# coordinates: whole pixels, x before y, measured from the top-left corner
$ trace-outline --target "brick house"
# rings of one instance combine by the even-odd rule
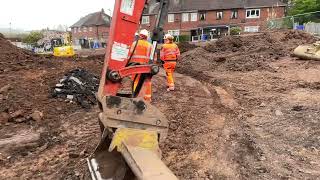
[[[286,4],[283,3],[277,0],[170,0],[170,6],[169,11],[164,29],[167,32],[176,36],[181,35],[186,35],[192,37],[193,40],[197,40],[200,37],[214,38],[214,36],[218,36],[229,33],[230,27],[240,27],[245,32],[256,32],[265,29],[267,24],[267,20],[271,18],[279,18],[284,17]],[[150,8],[145,11],[142,18],[141,27],[150,30],[152,30],[154,26],[156,17],[158,10],[157,4],[152,0],[150,3]]]
[[[108,39],[111,22],[111,17],[105,13],[103,9],[101,11],[89,14],[82,18],[77,22],[70,27],[71,28],[72,36],[72,40],[74,45],[79,45],[83,48],[92,48],[97,46],[101,47],[105,47],[106,43]]]

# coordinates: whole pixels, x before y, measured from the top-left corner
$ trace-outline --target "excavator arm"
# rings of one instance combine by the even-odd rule
[[[164,141],[167,135],[168,127],[168,123],[166,118],[159,110],[149,103],[143,100],[143,95],[142,91],[145,78],[141,78],[138,87],[131,95],[123,94],[119,91],[124,78],[139,74],[143,77],[150,78],[159,72],[159,67],[153,63],[153,58],[157,48],[157,43],[162,41],[164,20],[168,10],[168,0],[158,0],[160,9],[157,18],[156,24],[152,34],[153,45],[153,49],[149,64],[145,65],[138,65],[130,64],[129,51],[134,40],[134,34],[139,28],[142,14],[148,5],[148,0],[116,0],[112,21],[108,45],[98,93],[97,96],[100,106],[99,123],[102,131],[101,140],[95,151],[87,160],[92,179],[103,180],[101,179],[120,180],[125,179],[154,180],[176,180],[177,178],[161,160],[161,151],[158,143]]]

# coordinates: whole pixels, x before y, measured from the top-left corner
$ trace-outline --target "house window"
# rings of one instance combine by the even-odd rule
[[[142,16],[142,24],[149,24],[150,23],[150,19],[149,16]]]
[[[197,21],[198,15],[198,13],[191,13],[191,21]]]
[[[77,33],[77,28],[75,28],[73,29],[74,33]]]
[[[247,32],[259,32],[259,26],[245,26],[244,31]]]
[[[174,22],[174,14],[168,14],[168,22]]]
[[[260,9],[249,9],[251,10],[246,10],[246,18],[260,18]]]
[[[206,13],[204,12],[200,12],[199,15],[199,20],[201,21],[205,21],[206,19]]]
[[[81,27],[79,27],[78,30],[78,32],[81,32]]]
[[[238,17],[238,11],[236,10],[232,10],[231,13],[231,19],[237,19]]]
[[[182,22],[188,22],[189,20],[189,13],[182,13]]]
[[[180,34],[180,30],[168,30],[168,33],[172,35],[173,36],[179,36]]]
[[[218,11],[216,15],[217,20],[219,20],[223,18],[223,12],[222,11]]]
[[[89,28],[90,33],[93,29],[92,27],[89,27]]]
[[[83,27],[83,32],[87,32],[87,27]]]

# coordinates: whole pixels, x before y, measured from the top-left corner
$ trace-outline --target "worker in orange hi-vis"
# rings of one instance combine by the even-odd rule
[[[180,59],[180,51],[177,45],[173,42],[174,38],[172,35],[168,34],[167,33],[164,37],[165,42],[162,46],[160,52],[160,57],[164,64],[163,65],[164,68],[166,72],[167,80],[167,87],[168,85],[167,91],[174,91],[175,89],[174,79],[173,75],[175,70],[177,61]]]
[[[130,50],[129,55],[131,58],[129,63],[133,63],[141,65],[146,64],[148,64],[150,59],[152,48],[152,44],[147,41],[149,34],[150,33],[146,30],[144,29],[140,31],[139,35],[139,39],[133,43]],[[151,79],[152,78],[146,77],[144,84],[145,91],[144,98],[147,101],[151,101],[152,92],[152,88]],[[138,85],[139,81],[141,77],[141,74],[136,74],[138,75],[133,75],[132,79],[133,81],[133,91],[135,91]]]

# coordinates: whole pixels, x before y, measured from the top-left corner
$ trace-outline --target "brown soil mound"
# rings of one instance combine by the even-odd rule
[[[17,57],[19,58],[14,60],[16,60],[27,59],[31,57],[29,56],[33,54],[32,53],[23,49],[21,49],[13,45],[8,41],[4,38],[2,34],[0,34],[0,54],[1,60],[9,61],[8,58],[9,60],[11,56]]]
[[[197,46],[193,44],[191,44],[188,42],[182,42],[178,44],[178,46],[180,50],[181,54],[182,53],[195,49]]]
[[[36,64],[35,62],[39,63],[43,63],[43,61],[45,57],[38,56],[27,50],[22,49],[15,46],[5,39],[0,37],[0,74],[8,71],[21,69],[24,68],[28,68]]]
[[[199,66],[205,66],[208,67],[202,70],[208,70],[212,68],[221,68],[228,71],[240,71],[247,72],[245,71],[263,70],[274,71],[274,69],[267,64],[280,58],[290,55],[292,51],[299,45],[307,43],[311,43],[315,41],[315,38],[309,34],[298,31],[281,31],[279,32],[270,32],[261,34],[236,37],[228,36],[220,39],[214,42],[209,42],[206,46],[197,48],[184,54],[182,64],[183,67],[178,70],[183,73],[187,73],[190,68],[197,68]]]
[[[0,163],[3,168],[1,174],[6,173],[5,177],[0,176],[0,179],[11,177],[15,177],[25,179],[34,179],[37,175],[46,166],[42,164],[48,158],[61,156],[61,151],[67,149],[63,146],[75,146],[78,148],[72,148],[81,151],[87,148],[94,147],[94,144],[87,146],[89,141],[94,142],[90,139],[83,140],[79,139],[76,144],[73,142],[67,143],[68,139],[78,137],[70,137],[70,133],[75,125],[71,125],[73,120],[75,124],[85,124],[87,116],[93,116],[96,117],[96,113],[88,115],[74,102],[66,102],[62,99],[55,99],[50,97],[50,92],[57,82],[63,77],[65,73],[77,68],[84,68],[90,72],[98,76],[102,68],[102,63],[101,59],[77,58],[55,58],[51,56],[38,56],[29,51],[18,48],[13,45],[5,39],[0,38],[0,138],[11,138],[22,133],[31,134],[38,133],[40,138],[34,142],[26,144],[20,144],[21,148],[16,148],[8,152],[1,149]],[[45,170],[44,174],[49,174],[52,176],[47,179],[56,179],[60,172],[60,167],[59,162],[70,162],[73,166],[77,166],[75,162],[71,162],[74,158],[66,159],[59,157],[56,161],[48,162],[51,170]],[[92,133],[90,138],[95,138],[96,133],[94,127],[91,131],[87,126],[81,133],[87,131],[88,134]],[[66,119],[74,112],[80,113],[72,120]],[[69,129],[67,135],[63,135],[65,128]],[[65,154],[72,156],[73,151],[69,151]],[[79,134],[77,129],[73,132]],[[18,165],[21,161],[24,165]],[[6,169],[12,169],[7,173]],[[66,127],[68,123],[71,127]],[[57,147],[60,152],[56,152]],[[67,168],[62,168],[62,172]],[[42,174],[38,177],[46,176]],[[91,123],[96,124],[95,120]],[[29,170],[25,171],[26,166]]]
[[[208,43],[204,48],[200,47],[182,54],[182,59],[178,66],[178,71],[201,81],[201,84],[194,82],[191,78],[187,80],[180,76],[176,75],[176,91],[169,94],[158,92],[160,99],[156,101],[167,115],[170,122],[170,128],[167,143],[163,146],[164,158],[169,166],[180,179],[297,179],[305,178],[316,180],[319,176],[320,159],[319,154],[319,141],[314,140],[319,136],[318,128],[320,120],[319,101],[320,97],[319,84],[320,61],[299,61],[290,56],[293,49],[304,43],[311,43],[316,39],[308,34],[297,31],[281,31],[238,37],[225,37],[215,42]],[[168,103],[168,105],[161,104],[162,100]],[[163,84],[156,89],[165,88]]]
[[[85,68],[96,74],[100,73],[102,62],[98,60],[78,60],[70,58],[61,59],[50,56],[39,56],[29,51],[19,48],[2,38],[0,38],[0,87],[10,87],[5,92],[1,92],[3,96],[0,99],[0,112],[11,112],[19,110],[27,111],[28,113],[32,113],[31,109],[36,109],[45,111],[47,110],[51,111],[50,106],[61,106],[57,100],[52,100],[47,98],[49,91],[57,82],[57,81],[63,77],[64,73],[76,68]],[[51,105],[45,108],[44,104]],[[28,97],[28,101],[26,101],[26,97]]]

